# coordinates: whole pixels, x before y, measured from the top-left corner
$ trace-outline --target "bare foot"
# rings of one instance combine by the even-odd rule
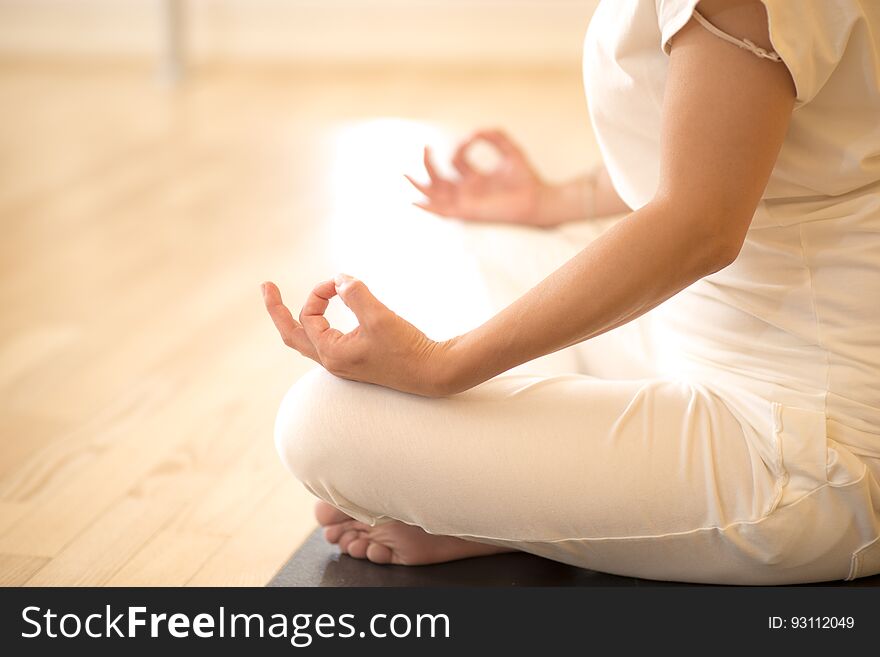
[[[315,516],[324,529],[324,536],[328,542],[338,544],[342,552],[356,558],[365,558],[378,564],[423,565],[514,551],[513,549],[469,541],[455,537],[430,534],[419,527],[394,520],[373,527],[354,519],[330,504],[321,500],[316,503]]]

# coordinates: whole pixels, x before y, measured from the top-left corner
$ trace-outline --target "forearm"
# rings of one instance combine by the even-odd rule
[[[540,224],[547,226],[557,225],[568,222],[601,217],[629,212],[630,208],[620,198],[614,189],[607,171],[603,165],[591,172],[562,184],[545,184],[539,203]]]
[[[618,222],[573,258],[509,306],[479,327],[448,342],[446,346],[450,365],[448,384],[451,393],[465,390],[522,363],[593,337],[636,318],[697,280],[729,263],[739,247],[731,244],[732,238],[713,233],[710,222],[701,222],[680,214],[661,203],[653,202]]]

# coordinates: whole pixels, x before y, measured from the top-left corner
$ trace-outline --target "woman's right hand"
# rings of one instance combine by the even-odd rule
[[[475,133],[457,147],[451,163],[460,176],[456,179],[447,179],[440,175],[434,166],[429,148],[425,147],[424,160],[429,182],[423,185],[409,176],[405,176],[427,199],[414,204],[434,214],[471,221],[512,223],[535,226],[546,226],[556,223],[543,214],[544,199],[550,191],[550,186],[543,181],[520,148],[504,132],[497,130],[483,130]],[[485,172],[474,167],[468,160],[468,150],[480,140],[494,147],[500,157],[500,162],[494,170]]]

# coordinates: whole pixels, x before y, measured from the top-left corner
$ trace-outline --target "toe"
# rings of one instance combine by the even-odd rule
[[[351,520],[351,517],[332,505],[320,499],[315,506],[315,516],[320,525],[325,526],[339,523],[347,520]]]
[[[391,563],[393,555],[391,549],[384,545],[375,542],[371,542],[366,551],[366,557],[372,562],[379,564],[386,564]]]
[[[344,531],[338,542],[340,549],[344,552],[348,552],[348,549],[351,542],[358,538],[358,531],[351,529]]]
[[[355,558],[361,559],[366,558],[369,545],[370,545],[369,539],[364,535],[359,535],[359,537],[352,541],[348,547],[348,554]]]
[[[351,520],[324,526],[324,539],[331,543],[338,543],[344,533],[350,530],[365,531],[369,529],[369,526],[358,521],[349,519]]]
[[[336,523],[338,524],[329,525],[324,527],[323,534],[326,541],[330,543],[338,543],[342,535],[347,529],[345,523]]]

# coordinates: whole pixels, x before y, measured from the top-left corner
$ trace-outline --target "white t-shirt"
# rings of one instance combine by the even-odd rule
[[[740,254],[732,265],[697,282],[651,312],[662,340],[669,374],[697,380],[724,397],[743,419],[761,432],[772,430],[769,405],[774,402],[821,413],[829,437],[863,457],[880,458],[880,1],[836,0],[765,0],[771,43],[791,73],[798,93],[788,133]],[[592,19],[585,42],[584,78],[591,119],[603,157],[616,190],[629,207],[638,208],[651,200],[658,182],[661,108],[672,36],[688,22],[698,0],[603,0]]]

